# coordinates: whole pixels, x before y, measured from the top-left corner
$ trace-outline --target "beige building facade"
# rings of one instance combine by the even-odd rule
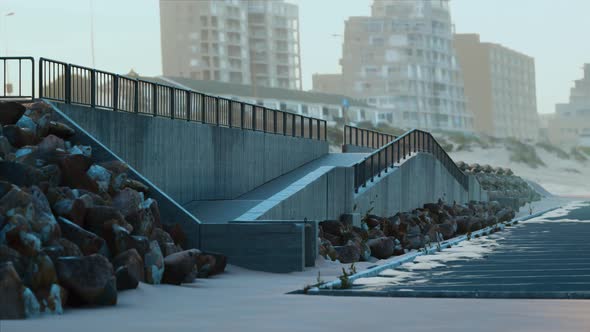
[[[474,128],[476,132],[496,137],[509,137],[534,140],[538,139],[539,127],[536,100],[535,68],[534,59],[524,54],[517,52],[498,44],[481,42],[478,34],[455,34],[454,43],[458,61],[463,73],[467,108],[474,115]]]
[[[575,85],[571,88],[569,102],[556,105],[556,111],[548,125],[548,133],[549,139],[553,144],[568,147],[579,146],[590,147],[590,64],[584,64],[584,78],[575,81]]]
[[[163,73],[167,76],[218,81],[239,84],[255,84],[255,86],[301,89],[301,76],[298,7],[282,0],[267,1],[261,0],[160,0],[160,12]]]

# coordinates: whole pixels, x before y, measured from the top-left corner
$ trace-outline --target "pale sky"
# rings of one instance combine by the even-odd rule
[[[538,112],[543,113],[553,112],[555,103],[567,101],[572,81],[582,76],[581,68],[584,62],[590,62],[590,46],[587,35],[590,30],[590,20],[586,17],[590,11],[590,0],[451,0],[452,17],[458,33],[479,33],[483,41],[498,43],[531,56],[535,58],[537,86]],[[90,47],[90,0],[0,0],[0,54],[20,55],[41,56],[87,66],[92,65]],[[132,68],[142,75],[161,75],[161,64],[158,0],[94,0],[96,68],[119,73],[126,73]],[[363,16],[369,14],[371,0],[287,0],[299,5],[300,15],[303,81],[303,89],[311,89],[311,74],[316,73],[338,72],[344,22],[348,16]],[[5,17],[8,12],[15,12],[15,16]]]

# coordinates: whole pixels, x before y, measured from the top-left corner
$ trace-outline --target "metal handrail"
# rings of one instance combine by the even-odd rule
[[[8,56],[4,57],[0,57],[0,61],[2,64],[0,68],[2,68],[2,83],[3,87],[0,90],[0,99],[13,99],[33,99],[35,94],[35,83],[34,58],[25,56],[15,56],[13,57]],[[8,91],[9,87],[13,89],[15,88],[8,81],[8,76],[7,63],[11,62],[18,62],[18,89],[16,90],[17,94],[12,94],[11,91]],[[24,94],[22,85],[23,79],[23,75],[22,71],[23,67],[23,61],[30,62],[31,74],[31,94]]]
[[[221,97],[210,95],[179,87],[125,76],[45,58],[39,58],[39,97],[62,102],[100,108],[211,124],[225,127],[259,131],[281,135],[327,141],[327,124],[324,120]]]
[[[381,176],[381,173],[387,173],[395,164],[399,164],[402,159],[405,159],[413,153],[421,152],[430,154],[440,161],[447,170],[467,191],[468,187],[468,176],[463,173],[430,133],[416,129],[413,129],[378,149],[353,166],[354,170],[354,187],[357,194],[360,187],[365,187],[369,181],[374,181],[374,178]]]
[[[343,141],[345,145],[353,145],[363,147],[367,147],[377,149],[397,138],[397,136],[392,135],[373,130],[355,127],[356,126],[345,125],[343,133],[344,137]]]

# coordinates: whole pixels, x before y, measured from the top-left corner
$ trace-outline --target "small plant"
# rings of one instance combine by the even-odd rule
[[[341,282],[341,284],[340,288],[343,289],[348,289],[352,287],[353,283],[349,278],[351,276],[357,273],[356,268],[353,263],[352,263],[349,268],[349,269],[348,273],[343,266],[342,270],[342,274],[339,278]]]
[[[472,233],[470,232],[469,232],[466,234],[468,242],[470,240],[471,240]]]
[[[310,289],[317,287],[318,287],[326,282],[322,279],[321,278],[321,273],[319,270],[316,279],[316,283],[314,284],[304,286],[303,291],[306,295]]]

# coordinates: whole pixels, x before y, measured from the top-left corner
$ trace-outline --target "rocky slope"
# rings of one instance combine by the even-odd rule
[[[390,217],[383,217],[372,215],[365,216],[362,223],[362,227],[357,227],[335,220],[320,222],[320,254],[326,258],[338,260],[342,263],[351,263],[359,261],[369,261],[373,259],[384,259],[391,256],[403,254],[410,250],[423,248],[426,244],[439,242],[453,237],[460,234],[467,234],[474,231],[513,219],[516,211],[509,207],[503,207],[497,202],[471,202],[466,205],[458,204],[448,205],[440,201],[436,203],[426,204],[421,208],[408,212],[402,212]]]
[[[79,145],[74,141],[75,131],[66,124],[52,120],[52,109],[44,103],[24,104],[0,102],[0,254],[0,319],[26,318],[43,313],[62,313],[64,306],[97,305],[116,305],[118,291],[136,288],[139,282],[180,284],[194,279],[223,272],[226,262],[225,256],[203,253],[196,249],[183,250],[184,235],[180,227],[173,222],[160,215],[157,201],[149,197],[149,187],[127,176],[127,165],[118,161],[99,162],[93,159],[92,147]]]

